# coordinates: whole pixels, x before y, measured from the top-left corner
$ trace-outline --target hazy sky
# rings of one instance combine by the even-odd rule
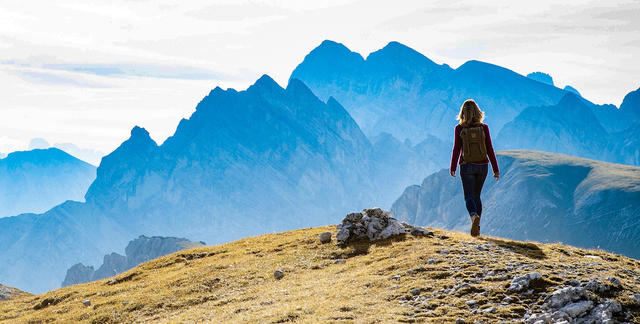
[[[455,68],[469,59],[477,59],[504,66],[522,74],[538,71],[550,73],[558,86],[572,85],[591,101],[619,105],[625,94],[640,87],[640,1],[491,1],[400,1],[303,1],[299,0],[259,1],[97,0],[57,1],[2,0],[0,7],[0,153],[26,148],[31,138],[41,137],[50,142],[71,142],[81,147],[110,152],[126,139],[133,125],[145,126],[159,143],[172,134],[180,119],[190,115],[201,98],[217,85],[244,89],[262,74],[269,74],[284,86],[291,72],[307,53],[325,39],[338,41],[364,56],[394,40],[412,47],[438,63],[446,63]]]

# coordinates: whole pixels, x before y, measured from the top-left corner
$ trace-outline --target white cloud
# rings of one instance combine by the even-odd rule
[[[394,39],[414,48],[437,62],[457,66],[470,59],[479,59],[504,66],[522,74],[539,70],[551,74],[558,85],[570,84],[594,102],[619,104],[625,94],[639,87],[640,66],[635,62],[640,55],[640,2],[627,0],[603,1],[584,0],[560,3],[549,0],[532,2],[487,0],[483,1],[425,1],[411,0],[396,2],[376,0],[345,1],[255,0],[212,1],[206,0],[185,1],[171,0],[145,1],[26,1],[6,0],[0,6],[0,87],[3,99],[0,133],[12,136],[4,147],[26,143],[33,137],[43,137],[52,142],[69,143],[108,152],[126,138],[131,127],[136,124],[147,128],[159,143],[174,131],[179,119],[191,115],[198,101],[215,86],[244,88],[265,72],[284,85],[293,69],[311,49],[325,39],[337,40],[365,56]]]

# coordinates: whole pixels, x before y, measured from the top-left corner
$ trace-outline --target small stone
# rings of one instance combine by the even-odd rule
[[[336,264],[343,264],[347,261],[344,259],[337,259],[333,262]]]
[[[284,277],[284,271],[281,269],[279,269],[274,271],[274,277],[277,281],[278,280]]]
[[[427,260],[427,264],[434,264],[438,262],[436,260],[432,258],[432,259]]]
[[[635,295],[630,295],[629,298],[637,304],[640,304],[640,294],[633,294]]]
[[[91,306],[91,301],[89,300],[85,300],[84,299],[83,304],[88,307]]]
[[[456,319],[455,323],[458,324],[466,324],[466,321],[464,319],[460,318]]]
[[[513,301],[513,297],[509,296],[507,296],[501,301],[506,304],[509,304]]]
[[[571,286],[576,287],[580,286],[580,282],[578,280],[574,279],[570,281],[569,284]]]
[[[398,280],[402,277],[399,275],[395,275],[390,278],[394,280]]]
[[[438,252],[439,254],[446,255],[450,253],[450,250],[446,249],[440,249]]]
[[[118,281],[114,278],[115,279],[110,279],[107,283],[110,285],[116,284],[117,282]]]
[[[481,312],[484,313],[489,313],[494,311],[495,309],[495,307],[493,306],[491,306],[487,308],[482,310]]]
[[[331,236],[332,236],[331,232],[325,232],[321,233],[319,238],[321,243],[323,244],[330,243],[331,241]]]
[[[410,290],[409,291],[410,294],[415,296],[420,294],[421,290],[422,289],[416,288],[414,288]]]
[[[581,301],[567,304],[567,305],[560,309],[562,311],[569,315],[570,317],[575,318],[580,316],[588,311],[593,307],[593,303],[591,301],[585,300],[587,301]]]
[[[618,278],[614,277],[610,277],[606,279],[613,284],[615,286],[619,288],[620,287],[622,287],[622,284]]]
[[[534,272],[532,273],[526,274],[522,276],[514,278],[511,282],[507,290],[511,292],[519,292],[529,288],[530,283],[535,280],[541,279],[542,275],[538,272]]]
[[[466,303],[468,306],[472,306],[477,304],[477,301],[475,300],[470,300],[466,301]]]

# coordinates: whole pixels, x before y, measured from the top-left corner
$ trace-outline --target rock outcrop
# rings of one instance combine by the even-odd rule
[[[160,236],[148,237],[143,235],[130,242],[125,249],[126,257],[114,252],[104,256],[103,264],[95,272],[93,266],[86,266],[81,263],[76,264],[67,270],[66,276],[61,287],[93,281],[110,277],[123,272],[136,266],[141,263],[181,250],[205,245],[204,242],[192,242],[184,238],[168,237],[158,237]]]
[[[371,241],[389,238],[393,236],[408,234],[416,236],[428,236],[434,234],[426,228],[414,226],[404,222],[400,222],[394,218],[391,212],[375,207],[368,209],[364,209],[364,214],[359,212],[348,214],[337,227],[339,230],[336,236],[337,244],[344,245],[351,241],[362,239],[367,239]]]
[[[29,294],[25,292],[16,288],[10,287],[0,284],[0,301],[12,299],[21,296],[27,295]]]
[[[543,72],[534,72],[527,74],[528,79],[529,78],[552,86],[554,86],[554,82],[552,77],[548,74]]]
[[[539,312],[536,311],[526,314],[524,318],[525,323],[536,324],[559,323],[576,323],[585,324],[608,323],[614,323],[618,322],[614,316],[619,314],[622,310],[621,304],[617,301],[602,296],[607,296],[612,291],[621,289],[619,279],[612,277],[604,281],[594,279],[577,287],[570,286],[558,289],[545,298]]]

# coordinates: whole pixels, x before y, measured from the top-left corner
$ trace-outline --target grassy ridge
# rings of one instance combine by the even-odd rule
[[[51,321],[105,323],[157,321],[180,322],[252,322],[270,323],[299,322],[447,322],[462,318],[470,322],[476,319],[494,322],[502,320],[513,321],[522,317],[526,310],[541,303],[538,298],[543,293],[549,293],[573,279],[584,281],[590,278],[616,276],[624,287],[614,298],[630,311],[635,321],[640,321],[640,311],[637,306],[631,306],[627,295],[640,292],[640,261],[597,250],[584,250],[557,244],[526,243],[490,237],[475,238],[459,232],[436,230],[434,238],[417,238],[409,236],[374,243],[358,242],[343,249],[331,244],[319,244],[318,235],[324,231],[335,231],[334,225],[252,237],[221,245],[181,251],[143,264],[113,278],[63,288],[43,294],[0,302],[0,321],[15,323],[42,323]],[[544,277],[529,297],[506,291],[512,277],[538,270]],[[275,269],[284,269],[284,277],[279,280],[273,279]],[[508,304],[502,302],[507,295],[514,299]],[[471,299],[476,301],[475,306],[466,304]],[[90,306],[83,304],[88,299]]]

